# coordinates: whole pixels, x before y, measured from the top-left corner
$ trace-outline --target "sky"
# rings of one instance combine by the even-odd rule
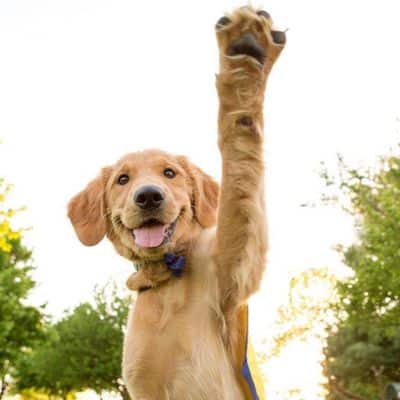
[[[33,248],[38,285],[31,300],[36,303],[48,302],[48,312],[57,317],[65,309],[92,298],[93,287],[114,279],[122,286],[133,267],[117,255],[106,240],[94,248],[83,247],[76,238],[66,216],[66,206],[70,198],[96,176],[101,167],[114,162],[125,153],[151,147],[186,155],[214,177],[220,178],[220,158],[216,142],[217,99],[214,83],[218,65],[218,56],[213,27],[219,16],[244,2],[233,0],[217,0],[192,3],[174,0],[143,2],[123,0],[0,0],[0,174],[15,186],[9,203],[28,206],[17,223],[32,228],[26,235],[26,243]],[[398,143],[400,107],[399,3],[395,0],[335,0],[270,0],[260,4],[271,13],[278,28],[287,29],[287,44],[269,79],[265,104],[266,178],[270,242],[269,262],[262,289],[252,301],[252,330],[255,341],[269,336],[277,305],[285,301],[290,276],[306,268],[322,266],[340,270],[340,259],[331,247],[338,243],[349,243],[354,237],[351,219],[334,208],[300,206],[318,200],[324,188],[318,173],[322,160],[334,168],[337,153],[341,153],[351,165],[372,165],[378,156],[386,153]]]

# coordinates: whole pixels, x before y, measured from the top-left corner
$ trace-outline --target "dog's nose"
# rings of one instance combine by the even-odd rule
[[[150,210],[155,209],[160,207],[164,200],[164,194],[161,189],[156,186],[150,185],[146,185],[148,186],[143,186],[136,191],[134,195],[134,200],[135,204],[141,208],[146,210]]]

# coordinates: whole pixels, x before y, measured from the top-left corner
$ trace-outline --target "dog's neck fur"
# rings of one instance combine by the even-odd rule
[[[172,279],[179,279],[167,265],[165,261],[165,255],[160,255],[160,258],[147,260],[145,259],[134,260],[133,263],[136,270],[127,280],[127,287],[131,290],[142,292],[141,291],[154,288],[166,283]],[[188,243],[185,245],[181,245],[176,247],[172,253],[176,256],[183,256],[187,260],[190,256],[192,244]]]

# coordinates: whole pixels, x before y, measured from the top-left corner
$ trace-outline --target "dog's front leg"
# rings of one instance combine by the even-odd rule
[[[273,30],[271,17],[264,11],[257,11],[250,7],[244,7],[237,10],[232,14],[219,20],[216,27],[220,56],[220,71],[217,77],[217,88],[220,104],[218,125],[219,129],[219,144],[223,165],[217,231],[216,249],[215,253],[223,296],[222,302],[224,309],[229,309],[246,300],[250,294],[258,288],[265,265],[267,246],[266,217],[264,200],[263,113],[264,93],[267,79],[273,65],[284,46],[286,34]]]

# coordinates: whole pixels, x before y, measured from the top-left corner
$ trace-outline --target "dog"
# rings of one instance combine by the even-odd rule
[[[118,253],[135,264],[138,271],[127,280],[128,287],[139,292],[129,317],[123,352],[123,376],[130,395],[136,400],[224,400],[261,399],[263,395],[257,391],[249,371],[246,357],[247,335],[247,303],[249,296],[259,288],[266,262],[267,236],[264,190],[263,111],[264,93],[268,76],[286,41],[285,33],[274,29],[270,14],[246,5],[223,17],[216,23],[216,33],[220,56],[220,70],[215,81],[219,98],[218,143],[222,158],[222,180],[221,185],[183,156],[175,156],[155,149],[128,154],[113,165],[102,169],[100,175],[69,202],[68,215],[80,241],[87,246],[97,245],[106,235]]]

